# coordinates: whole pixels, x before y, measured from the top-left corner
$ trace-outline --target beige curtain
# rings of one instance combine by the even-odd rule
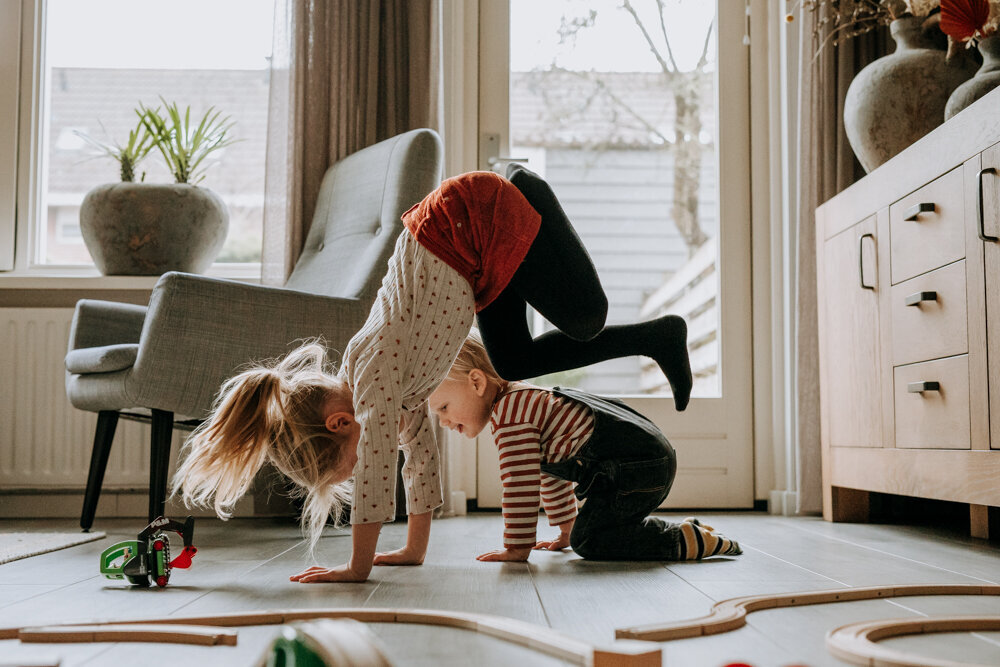
[[[262,282],[274,285],[284,284],[300,253],[311,222],[322,178],[329,166],[349,154],[400,133],[422,127],[442,130],[441,43],[441,0],[276,0],[268,118],[262,265]],[[271,489],[282,489],[287,482],[274,470],[263,470],[253,493],[256,515],[290,515],[298,511]],[[442,447],[442,468],[447,469],[447,450]],[[450,498],[449,480],[444,480],[446,504]]]
[[[297,259],[310,224],[321,180],[328,167],[348,154],[399,133],[421,127],[442,128],[440,0],[277,0],[269,111],[262,272],[265,284],[283,284]]]
[[[814,12],[801,12],[800,32],[799,97],[799,159],[798,226],[796,335],[797,341],[797,409],[798,439],[797,466],[798,512],[808,514],[822,512],[822,504],[817,316],[815,208],[853,183],[865,173],[853,154],[846,137],[843,120],[843,105],[848,86],[856,73],[873,60],[891,51],[891,41],[883,29],[852,38],[836,46],[828,42],[820,49],[826,34],[813,35],[828,6],[824,6]]]

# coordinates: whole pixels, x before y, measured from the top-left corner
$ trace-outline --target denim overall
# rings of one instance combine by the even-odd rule
[[[679,554],[679,543],[682,538],[679,526],[648,515],[661,504],[668,494],[676,474],[676,458],[674,450],[663,434],[647,418],[615,399],[605,398],[575,390],[556,387],[552,390],[555,395],[581,403],[591,409],[594,419],[594,428],[589,439],[574,457],[557,463],[542,463],[542,473],[577,483],[575,495],[585,502],[580,509],[570,536],[571,547],[583,558],[598,560],[676,560]]]

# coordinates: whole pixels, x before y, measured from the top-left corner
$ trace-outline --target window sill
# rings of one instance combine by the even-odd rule
[[[105,290],[124,291],[131,290],[149,292],[155,285],[160,276],[104,276],[92,267],[47,267],[24,271],[0,272],[0,290]],[[236,266],[212,267],[205,275],[209,277],[237,280],[242,282],[259,283],[259,266],[240,265]]]

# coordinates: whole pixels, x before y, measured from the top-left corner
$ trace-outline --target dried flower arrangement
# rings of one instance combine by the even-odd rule
[[[797,8],[818,13],[818,18],[813,33],[815,38],[823,40],[816,49],[818,54],[828,42],[835,46],[846,40],[888,24],[897,19],[905,16],[928,17],[924,27],[929,27],[938,20],[938,8],[943,0],[796,0],[786,16],[786,21],[794,21],[794,13]]]
[[[1000,0],[940,0],[941,10],[941,30],[949,37],[949,54],[960,43],[965,43],[966,47],[975,46],[979,40],[995,33],[1000,25]]]

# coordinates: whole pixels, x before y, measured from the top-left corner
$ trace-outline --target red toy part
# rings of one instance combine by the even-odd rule
[[[169,564],[169,568],[178,568],[185,569],[190,567],[192,561],[192,557],[197,553],[197,548],[193,546],[185,546],[181,553],[176,556]]]

